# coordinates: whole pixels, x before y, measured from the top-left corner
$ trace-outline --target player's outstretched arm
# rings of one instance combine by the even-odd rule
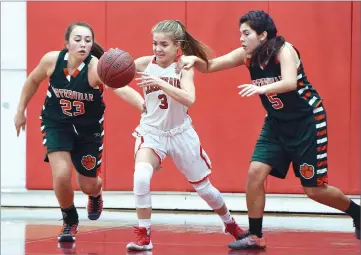
[[[143,98],[137,91],[132,88],[128,86],[123,86],[125,87],[115,89],[108,87],[109,89],[113,90],[113,92],[123,100],[128,103],[137,108],[140,112],[144,112],[145,111],[144,104],[145,102]]]
[[[211,72],[215,72],[232,68],[242,65],[246,64],[246,53],[243,48],[239,48],[225,55],[209,60],[207,65],[206,61],[202,59],[195,56],[183,56],[178,63],[178,69],[188,69],[194,67],[199,71],[204,73]]]
[[[30,73],[25,82],[23,87],[18,105],[17,112],[14,120],[17,133],[19,137],[21,127],[24,131],[26,123],[25,111],[29,102],[36,92],[41,82],[47,77],[51,75],[55,67],[56,61],[59,55],[59,51],[53,51],[45,54],[40,61],[36,68]]]

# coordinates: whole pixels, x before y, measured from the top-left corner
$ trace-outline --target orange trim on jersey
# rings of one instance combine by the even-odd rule
[[[319,152],[323,151],[327,149],[327,145],[322,145],[324,146],[317,147],[317,151]]]
[[[320,101],[313,107],[315,108],[319,107],[321,104],[323,100],[321,98]]]
[[[322,115],[315,116],[315,120],[321,120],[325,118],[325,114],[320,114]]]
[[[319,167],[323,166],[327,164],[327,160],[324,160],[317,163],[318,168]]]
[[[327,129],[320,131],[317,132],[317,136],[322,136],[327,134]]]
[[[306,94],[305,92],[304,99],[308,99],[311,95],[311,93],[309,90]]]
[[[101,173],[101,167],[98,167],[96,170],[96,176],[99,176]]]
[[[67,68],[64,68],[63,70],[66,77],[67,75],[68,77],[69,73]]]
[[[208,175],[201,179],[201,180],[193,182],[191,181],[189,181],[189,183],[194,184],[198,184],[202,182],[207,179],[210,175],[209,173]]]
[[[328,184],[328,178],[327,174],[321,177],[317,178],[317,186],[325,186],[323,185]]]
[[[101,84],[97,87],[99,87],[99,90],[102,94],[104,90],[104,84]]]
[[[298,82],[297,85],[298,87],[302,87],[304,84],[304,82],[302,80]]]
[[[79,69],[76,69],[71,76],[75,78],[80,72]]]

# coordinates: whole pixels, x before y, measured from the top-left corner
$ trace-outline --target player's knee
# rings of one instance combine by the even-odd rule
[[[151,200],[150,189],[150,183],[152,176],[153,172],[153,168],[151,164],[144,162],[140,162],[135,165],[134,179],[133,192],[134,190],[135,204],[136,208],[148,208],[152,206]]]
[[[262,167],[256,164],[252,165],[251,165],[248,171],[247,181],[247,185],[263,185],[264,182],[268,174],[267,173]]]
[[[134,178],[134,183],[133,187],[134,193],[137,195],[144,195],[150,192],[150,183],[152,176],[153,172],[153,168],[151,164],[150,163],[142,162],[138,162],[140,163],[136,163],[135,167]]]
[[[67,184],[71,182],[71,172],[65,171],[68,169],[64,169],[62,172],[61,168],[59,171],[53,171],[53,179],[54,185],[63,185]]]
[[[193,186],[196,191],[201,198],[205,201],[206,201],[209,206],[214,210],[221,208],[224,204],[224,200],[221,194],[218,189],[216,189],[210,182],[208,178],[200,183],[196,184],[193,184]]]

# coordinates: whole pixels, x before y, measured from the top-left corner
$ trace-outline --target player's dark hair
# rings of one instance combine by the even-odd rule
[[[272,56],[276,55],[281,48],[285,44],[285,39],[281,36],[277,36],[277,29],[272,19],[268,14],[263,11],[255,10],[256,11],[251,11],[242,16],[240,20],[239,24],[247,23],[253,30],[255,30],[258,35],[262,34],[265,30],[267,33],[267,40],[263,43],[262,43],[256,48],[252,54],[251,63],[252,68],[258,64],[258,65],[262,66],[268,62]]]
[[[208,65],[208,55],[210,52],[210,48],[204,44],[193,37],[186,29],[184,25],[180,21],[176,20],[164,20],[155,25],[152,30],[152,33],[159,32],[167,33],[171,34],[173,41],[180,43],[181,48],[184,55],[194,55],[204,60]]]
[[[75,27],[80,26],[88,28],[91,32],[93,41],[93,43],[90,54],[98,58],[98,59],[104,54],[104,50],[102,46],[95,41],[95,35],[93,30],[91,26],[88,24],[84,22],[74,22],[67,27],[65,34],[65,41],[69,41],[69,38],[71,33]]]

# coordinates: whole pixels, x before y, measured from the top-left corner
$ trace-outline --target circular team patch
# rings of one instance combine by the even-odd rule
[[[300,173],[303,178],[308,179],[312,179],[314,177],[315,173],[314,167],[313,166],[306,163],[302,163],[304,164],[300,165]]]
[[[86,168],[87,170],[91,170],[95,168],[96,164],[96,158],[90,155],[85,155],[87,156],[83,156],[81,162],[85,169]]]

